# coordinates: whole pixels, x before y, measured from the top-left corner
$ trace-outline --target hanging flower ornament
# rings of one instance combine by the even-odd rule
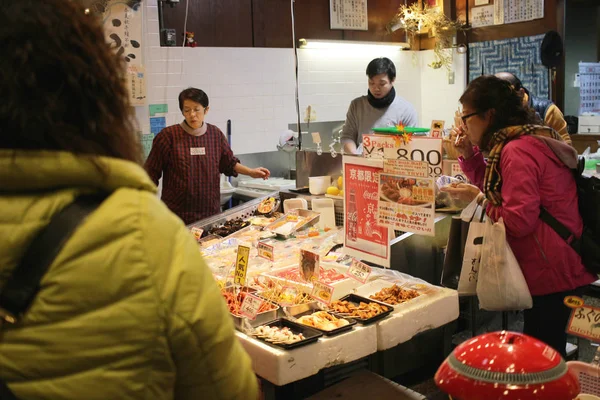
[[[401,123],[397,125],[396,126],[398,133],[398,134],[394,136],[395,140],[395,146],[401,148],[402,144],[407,145],[412,139],[413,132],[408,132],[405,130],[405,126]]]
[[[416,39],[419,34],[428,32],[430,36],[435,37],[435,43],[434,47],[435,61],[427,65],[435,70],[443,67],[450,71],[453,63],[452,52],[447,50],[453,48],[453,39],[456,35],[458,31],[463,31],[469,28],[459,20],[453,21],[437,8],[430,7],[426,4],[421,7],[418,2],[410,5],[401,5],[392,19],[387,25],[388,32],[391,33],[393,27],[399,26],[405,29],[411,49],[415,47]]]

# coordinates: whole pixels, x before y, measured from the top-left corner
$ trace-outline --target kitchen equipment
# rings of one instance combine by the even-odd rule
[[[308,208],[308,204],[306,199],[300,198],[294,198],[292,199],[288,199],[284,200],[283,207],[283,209],[284,213],[288,213],[290,211],[294,209],[302,209],[307,210]]]
[[[335,228],[336,226],[335,216],[334,201],[329,198],[319,198],[317,199],[313,199],[311,203],[313,211],[320,213],[320,217],[319,221],[317,225],[320,229],[331,228]]]
[[[316,176],[312,177],[309,177],[309,190],[311,194],[316,195],[321,195],[326,193],[327,189],[331,184],[331,176]]]

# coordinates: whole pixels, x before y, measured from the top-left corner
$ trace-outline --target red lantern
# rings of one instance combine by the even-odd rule
[[[503,331],[480,335],[458,346],[442,364],[435,375],[435,382],[439,388],[456,399],[465,400],[534,400],[572,400],[576,398],[580,390],[577,378],[569,369],[560,354],[544,343],[532,337],[519,333]]]

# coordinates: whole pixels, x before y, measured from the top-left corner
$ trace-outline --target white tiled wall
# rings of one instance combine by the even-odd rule
[[[210,105],[207,121],[218,126],[225,132],[227,119],[232,120],[232,149],[237,154],[275,151],[280,133],[287,129],[288,124],[296,121],[294,61],[293,51],[289,49],[255,48],[160,48],[159,43],[159,28],[156,0],[145,1],[145,48],[144,53],[147,76],[148,104],[168,103],[167,125],[178,123],[182,118],[176,99],[180,91],[191,86],[203,89],[209,95]],[[366,93],[367,81],[365,70],[369,61],[376,57],[385,56],[393,60],[397,69],[396,92],[412,103],[418,111],[421,124],[428,127],[432,118],[445,118],[450,124],[457,100],[464,88],[465,58],[457,58],[455,64],[456,80],[454,85],[448,85],[445,72],[426,67],[433,52],[409,52],[397,50],[366,50],[355,51],[341,50],[299,49],[299,55],[300,106],[303,120],[306,107],[311,104],[318,121],[344,120],[349,103],[354,98]],[[148,107],[136,107],[136,113],[143,132],[149,132]]]

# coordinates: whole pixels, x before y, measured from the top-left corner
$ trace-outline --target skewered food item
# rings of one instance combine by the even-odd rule
[[[388,288],[384,288],[378,292],[368,297],[372,299],[394,305],[402,303],[410,300],[419,296],[420,295],[416,290],[408,289],[403,289],[395,284],[393,286]]]
[[[275,344],[291,344],[305,339],[302,334],[295,334],[287,327],[280,328],[278,327],[270,327],[265,325],[255,328],[253,334],[258,337]]]
[[[246,295],[246,292],[241,292],[236,295],[230,291],[222,291],[222,294],[226,301],[229,309],[229,312],[235,315],[239,315],[241,305]],[[263,312],[269,311],[275,309],[275,306],[271,303],[264,300],[258,311],[259,314]]]
[[[303,324],[309,326],[322,330],[329,331],[334,330],[350,324],[347,320],[338,318],[324,311],[319,311],[310,315],[306,315],[298,318],[298,322]]]
[[[329,307],[334,311],[348,316],[355,317],[362,319],[368,319],[380,314],[388,311],[388,307],[379,304],[374,302],[366,303],[361,301],[358,306],[351,302],[347,301],[335,300]]]

